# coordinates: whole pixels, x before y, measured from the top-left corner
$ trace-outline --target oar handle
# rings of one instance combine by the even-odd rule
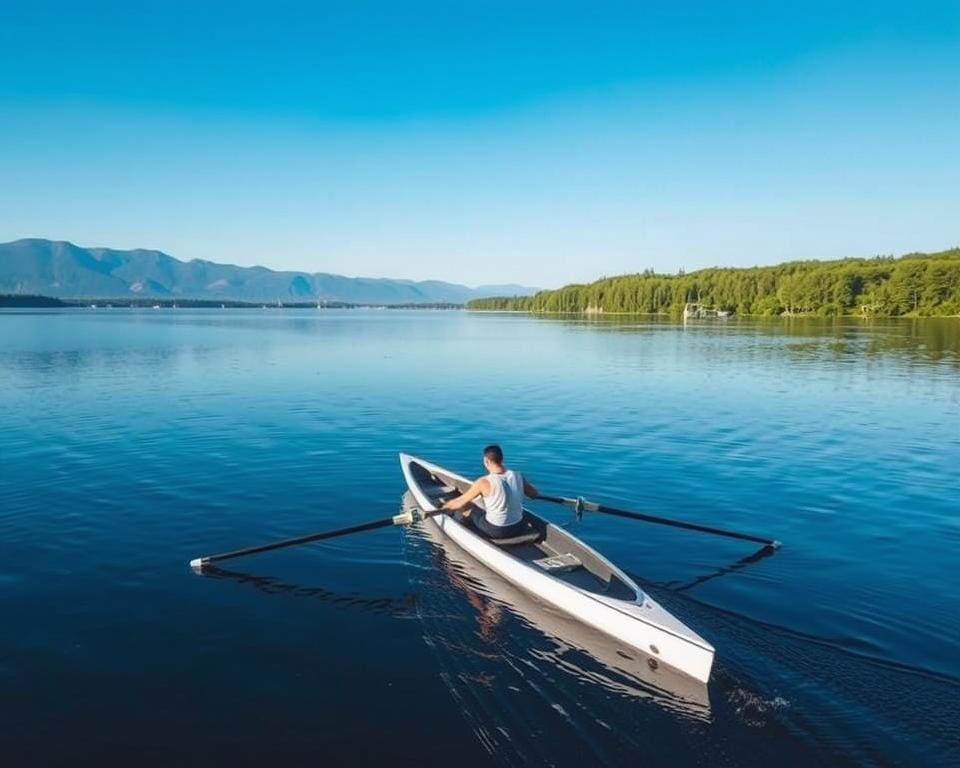
[[[781,545],[779,541],[772,539],[710,526],[619,509],[589,501],[581,497],[573,498],[550,496],[541,494],[536,497],[542,500],[573,507],[579,513],[584,511],[598,512],[688,530],[692,530],[721,536],[760,543],[775,549]]]
[[[534,499],[547,501],[572,507],[576,510],[578,514],[584,510],[587,502],[581,497],[573,498],[552,496],[550,495],[538,494]]]

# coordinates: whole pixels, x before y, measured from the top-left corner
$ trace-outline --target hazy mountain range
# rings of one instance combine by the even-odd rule
[[[42,295],[65,299],[80,298],[132,298],[136,297],[228,300],[237,301],[307,301],[320,300],[384,304],[449,302],[463,303],[471,299],[496,296],[533,294],[537,289],[516,285],[487,285],[474,288],[440,281],[417,281],[381,278],[347,277],[336,274],[278,271],[262,267],[243,267],[196,259],[186,263],[156,250],[117,250],[105,248],[82,248],[68,242],[39,239],[24,239],[0,245],[0,293]]]

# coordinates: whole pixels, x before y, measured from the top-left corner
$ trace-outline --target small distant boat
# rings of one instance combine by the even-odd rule
[[[706,307],[698,303],[686,303],[683,312],[683,319],[724,319],[730,316],[730,311]]]
[[[161,305],[157,304],[154,304],[152,308],[156,310],[157,310],[161,309]]]
[[[97,304],[90,304],[89,307],[94,309],[98,308]]]
[[[510,582],[577,619],[649,656],[652,669],[662,663],[702,682],[708,681],[714,658],[714,647],[645,594],[630,577],[604,557],[567,531],[524,509],[525,532],[507,539],[491,539],[484,536],[466,522],[452,515],[432,515],[426,524],[435,526],[465,551]],[[400,453],[401,467],[409,490],[423,512],[434,512],[446,499],[454,498],[471,485],[468,479],[416,457]]]

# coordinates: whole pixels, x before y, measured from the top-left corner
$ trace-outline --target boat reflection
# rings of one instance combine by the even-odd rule
[[[574,619],[558,609],[535,598],[512,584],[476,560],[445,536],[434,525],[420,524],[409,533],[430,543],[434,570],[444,575],[449,584],[465,596],[473,611],[476,624],[476,637],[492,652],[502,656],[517,653],[517,661],[547,663],[551,672],[560,670],[581,683],[587,683],[617,695],[650,701],[667,710],[700,720],[709,720],[710,706],[707,686],[664,665],[657,665],[656,660]],[[525,647],[518,652],[509,650],[509,639],[502,627],[513,616],[543,635],[547,642]],[[432,591],[424,590],[423,600],[429,600]],[[404,505],[409,505],[413,500],[405,496]]]

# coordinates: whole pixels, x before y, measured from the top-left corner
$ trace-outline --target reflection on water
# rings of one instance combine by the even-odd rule
[[[766,545],[758,550],[741,558],[730,564],[719,567],[710,572],[698,576],[684,584],[670,582],[660,585],[676,592],[681,592],[693,589],[711,580],[730,574],[759,562],[766,558],[774,555],[777,550],[772,546]]]
[[[783,341],[787,338],[786,350],[800,354],[828,355],[837,360],[849,355],[919,357],[935,362],[943,360],[960,366],[960,318],[813,318],[795,317],[791,318],[733,318],[722,322],[710,321],[689,322],[679,327],[686,333],[729,340],[733,338],[750,339],[754,345],[760,340],[769,339],[772,345],[757,345],[774,353],[784,347]],[[542,323],[558,323],[568,327],[635,334],[671,332],[678,328],[677,322],[664,317],[619,315],[559,315],[531,315]]]
[[[0,685],[0,752],[8,764],[57,765],[68,751],[79,763],[100,764],[128,754],[142,766],[196,762],[349,762],[360,750],[369,760],[425,766],[492,762],[569,765],[954,765],[960,716],[960,580],[955,578],[958,527],[956,469],[960,464],[960,320],[777,319],[678,324],[652,318],[555,318],[457,312],[82,310],[41,313],[0,312]],[[714,672],[705,694],[680,691],[554,613],[465,566],[415,532],[388,530],[265,554],[239,569],[197,579],[184,564],[199,554],[387,516],[403,488],[396,452],[412,452],[468,473],[479,473],[478,448],[495,439],[543,491],[736,530],[761,532],[784,542],[776,557],[755,558],[745,544],[613,518],[583,517],[544,504],[536,510],[607,555],[718,649]]]
[[[430,526],[420,525],[405,537],[408,556],[415,569],[412,582],[420,596],[418,608],[425,641],[433,651],[440,675],[452,700],[495,765],[587,765],[679,764],[738,765],[751,763],[805,766],[817,763],[823,752],[798,740],[778,718],[791,705],[784,697],[765,694],[722,670],[711,685],[722,699],[719,711],[712,710],[707,686],[663,667],[651,671],[643,656],[632,649],[626,652],[612,639],[531,598],[470,557]],[[758,743],[749,759],[742,751],[753,729],[761,729],[777,741],[775,752]]]
[[[705,727],[709,710],[705,701],[685,700],[658,689],[626,670],[628,660],[611,667],[597,657],[606,639],[568,630],[562,618],[542,606],[524,606],[522,595],[479,570],[479,563],[470,567],[418,531],[411,531],[406,541],[411,562],[424,565],[416,571],[414,586],[423,597],[419,608],[424,640],[433,651],[437,667],[450,697],[495,765],[555,765],[568,763],[573,755],[586,764],[626,764],[630,756],[652,751],[645,746],[647,729],[662,721],[664,740],[655,751],[684,757],[676,751],[679,721],[683,730]],[[550,633],[559,626],[560,636]]]
[[[603,634],[569,617],[562,612],[533,598],[468,555],[432,525],[422,524],[410,534],[419,535],[433,543],[437,569],[446,575],[452,585],[462,591],[477,615],[478,635],[485,643],[494,644],[506,611],[522,619],[526,624],[542,633],[554,643],[553,649],[540,648],[536,651],[537,657],[579,677],[581,681],[600,685],[610,691],[653,700],[667,708],[703,719],[709,715],[709,701],[706,686],[664,666],[652,670],[650,657],[634,649],[625,647]],[[597,662],[596,669],[589,671],[572,659],[578,650]],[[415,501],[408,493],[403,500],[404,507],[416,507]]]
[[[310,586],[291,583],[277,577],[265,575],[257,575],[237,570],[208,565],[201,570],[194,569],[199,576],[232,581],[238,584],[251,586],[263,593],[316,600],[338,607],[359,609],[385,613],[401,618],[415,609],[415,597],[410,593],[399,598],[388,596],[380,598],[360,595],[338,593],[320,586]]]

